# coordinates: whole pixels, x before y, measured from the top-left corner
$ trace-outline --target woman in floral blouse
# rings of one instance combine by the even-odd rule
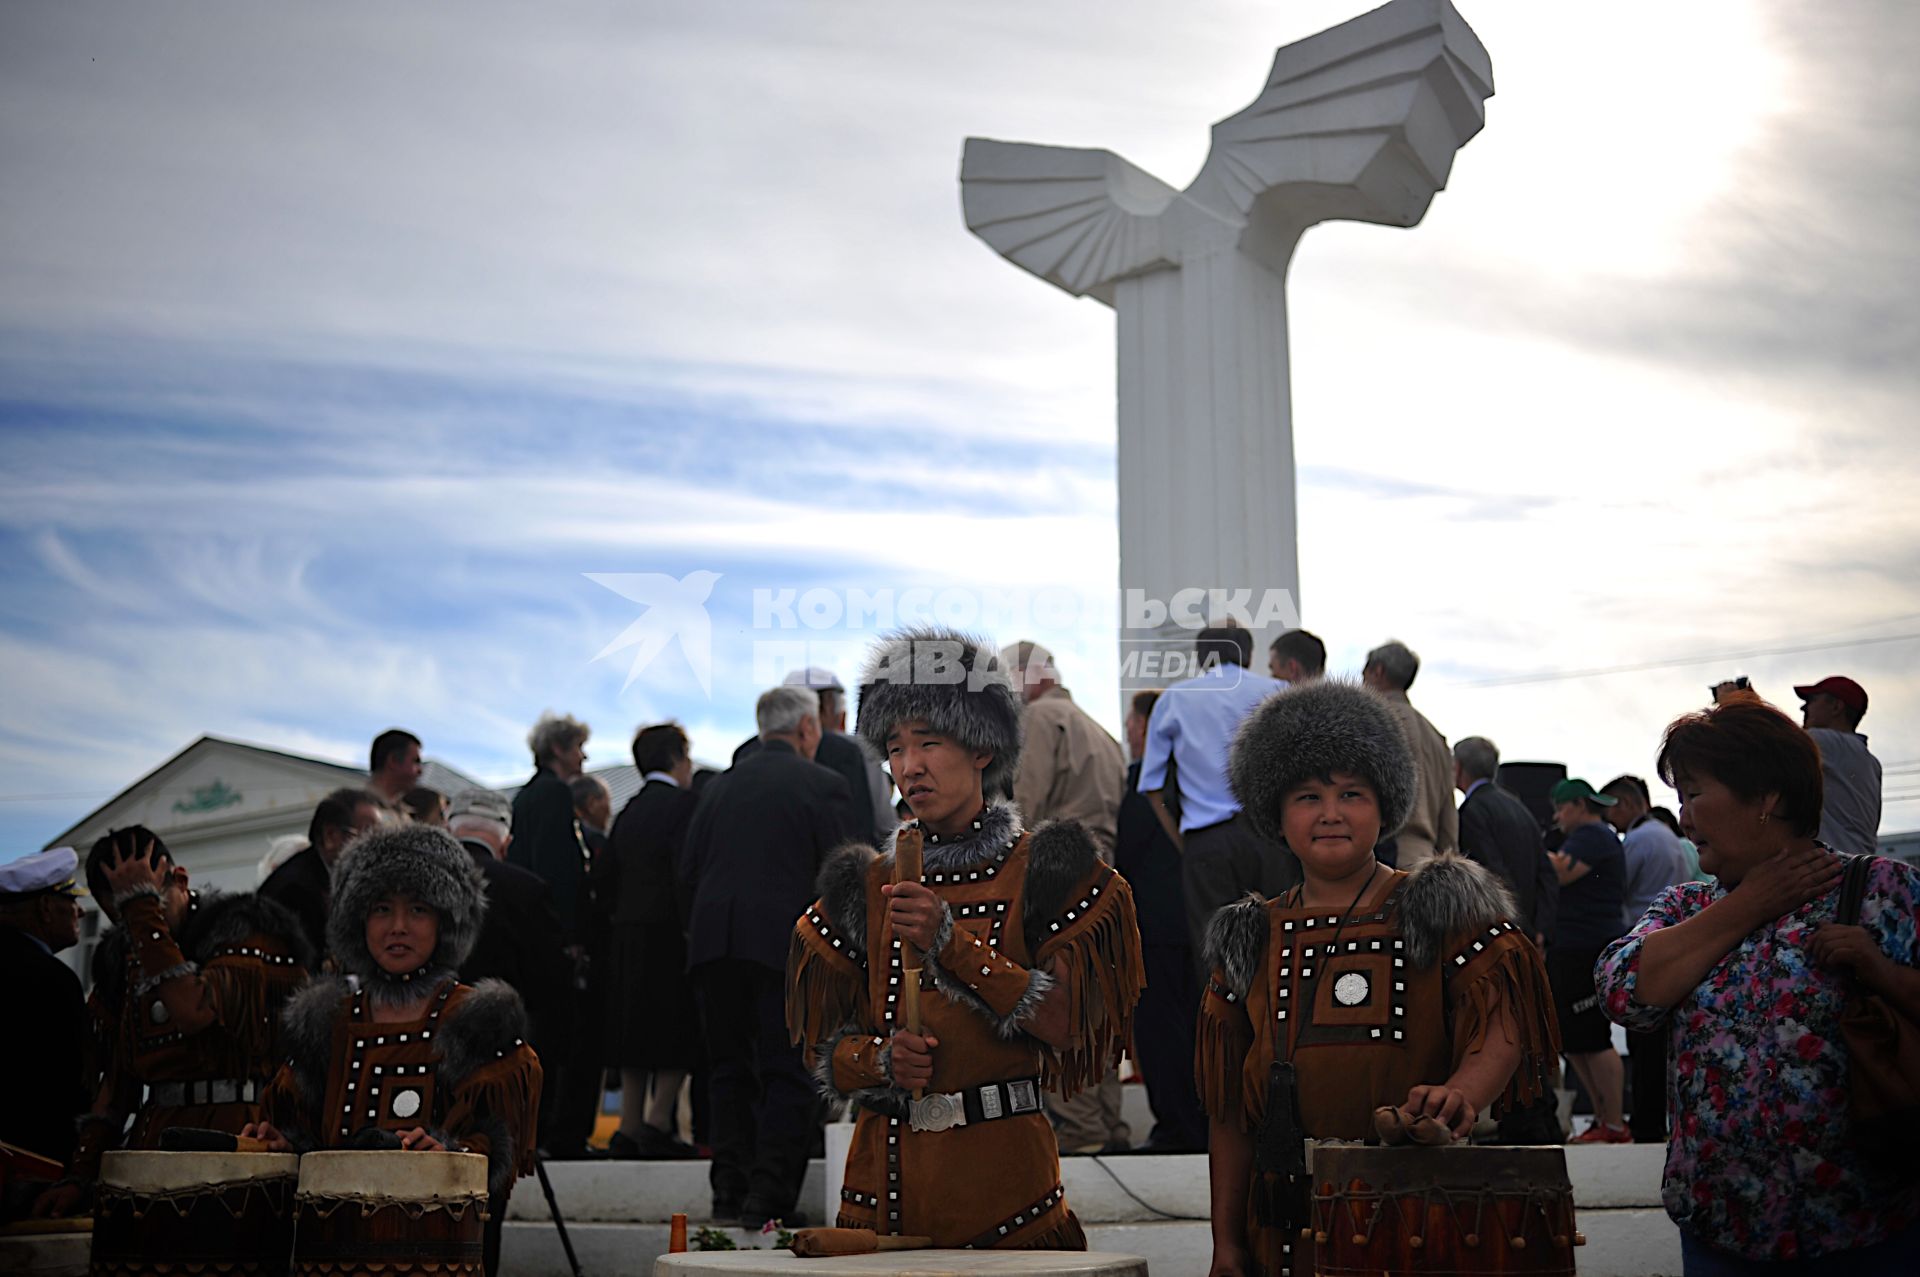
[[[1851,978],[1920,1020],[1920,943],[1915,942],[1920,873],[1891,860],[1875,862],[1857,928],[1835,924],[1844,859],[1816,841],[1822,794],[1821,762],[1814,741],[1779,711],[1750,696],[1677,720],[1666,732],[1658,770],[1682,795],[1681,821],[1717,884],[1687,882],[1664,890],[1633,930],[1604,950],[1595,972],[1608,1016],[1634,1030],[1669,1025],[1671,1140],[1663,1184],[1663,1202],[1680,1227],[1687,1274],[1845,1272],[1850,1277],[1920,1271],[1920,1150],[1898,1171],[1872,1165],[1853,1147],[1847,1113],[1848,1060],[1838,1027]]]

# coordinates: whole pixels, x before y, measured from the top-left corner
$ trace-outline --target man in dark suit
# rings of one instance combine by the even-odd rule
[[[308,846],[278,866],[261,885],[256,894],[283,906],[294,914],[317,962],[327,954],[326,924],[331,892],[331,865],[350,840],[397,818],[379,794],[365,788],[343,788],[328,793],[316,807],[308,829]]]
[[[892,803],[891,780],[859,737],[846,733],[846,692],[843,683],[828,669],[811,667],[789,672],[782,685],[812,688],[819,696],[822,736],[814,761],[836,772],[848,782],[850,798],[846,836],[886,850],[888,837],[899,822]],[[731,761],[736,764],[761,746],[757,735],[738,745]]]
[[[76,1121],[89,1104],[83,1076],[90,1023],[79,978],[55,954],[79,943],[78,856],[71,848],[59,848],[16,859],[0,866],[0,986],[6,989],[5,1019],[18,1036],[9,1051],[8,1084],[0,1090],[0,1140],[65,1165],[76,1143]]]
[[[489,977],[503,980],[520,992],[532,1025],[532,1042],[536,1051],[547,1052],[553,1043],[565,1041],[570,1031],[571,965],[548,885],[536,875],[503,859],[511,842],[511,807],[501,795],[485,790],[469,790],[453,797],[448,828],[482,870],[488,905],[476,942],[460,971],[461,981],[470,984]]]
[[[1558,897],[1558,884],[1545,851],[1542,828],[1519,798],[1494,783],[1500,757],[1493,742],[1478,736],[1461,739],[1453,748],[1455,785],[1463,795],[1459,810],[1460,846],[1462,853],[1495,873],[1511,891],[1518,907],[1517,922],[1541,945],[1552,930]]]
[[[572,717],[543,713],[527,737],[537,772],[514,797],[508,862],[531,871],[548,884],[574,970],[570,982],[568,1040],[553,1054],[542,1054],[546,1078],[540,1117],[541,1142],[551,1159],[576,1159],[586,1156],[599,1098],[599,1067],[582,1059],[577,1047],[580,1036],[570,1030],[583,1016],[586,991],[590,906],[588,895],[588,853],[576,819],[570,781],[583,773],[590,728]]]
[[[1135,1011],[1134,1047],[1155,1121],[1145,1149],[1165,1153],[1202,1152],[1208,1147],[1208,1120],[1193,1081],[1196,1023],[1202,992],[1194,959],[1181,876],[1181,857],[1146,795],[1137,790],[1149,719],[1160,692],[1152,690],[1134,693],[1124,727],[1131,756],[1119,815],[1114,866],[1133,888],[1147,982]],[[1169,782],[1163,794],[1177,804],[1177,771],[1169,763]]]
[[[689,922],[688,953],[711,1069],[713,1214],[716,1219],[738,1217],[749,1228],[778,1217],[791,1226],[801,1222],[793,1209],[805,1170],[817,1109],[815,1089],[784,1023],[784,975],[792,927],[813,899],[820,864],[846,836],[851,795],[845,779],[813,761],[821,736],[818,695],[810,688],[782,686],[762,694],[755,708],[761,746],[708,786],[694,811],[681,861],[679,885]]]
[[[1559,886],[1544,845],[1542,827],[1518,797],[1494,783],[1500,761],[1497,747],[1487,738],[1475,736],[1462,739],[1452,747],[1455,786],[1463,795],[1458,815],[1459,851],[1493,872],[1512,892],[1518,916],[1513,919],[1543,950],[1556,918]],[[1496,1142],[1507,1144],[1559,1143],[1564,1137],[1551,1095],[1525,1108],[1511,1109],[1500,1120]]]
[[[642,727],[633,741],[633,756],[643,784],[613,823],[609,853],[594,862],[595,895],[611,912],[607,1037],[608,1061],[621,1072],[622,1121],[608,1148],[615,1157],[666,1158],[690,1156],[693,1150],[677,1137],[677,1099],[689,1071],[699,1063],[699,1022],[686,969],[686,941],[676,901],[675,874],[697,799],[691,788],[693,768],[688,737],[676,723]]]

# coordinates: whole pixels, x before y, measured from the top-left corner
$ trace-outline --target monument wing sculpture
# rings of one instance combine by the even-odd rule
[[[1288,592],[1296,604],[1298,582],[1285,293],[1286,267],[1304,230],[1335,218],[1410,227],[1448,180],[1455,152],[1481,129],[1493,82],[1488,52],[1447,0],[1396,1],[1278,51],[1266,83],[1251,105],[1214,125],[1209,159],[1186,190],[1178,191],[1111,152],[968,138],[960,169],[966,226],[1013,263],[1076,296],[1090,296],[1115,308],[1118,319],[1118,448],[1121,586],[1131,594],[1164,601],[1190,588]]]

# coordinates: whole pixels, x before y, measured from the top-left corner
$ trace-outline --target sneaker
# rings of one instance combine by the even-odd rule
[[[1570,1138],[1567,1142],[1571,1144],[1629,1144],[1633,1142],[1633,1137],[1629,1128],[1623,1125],[1617,1126],[1607,1126],[1596,1121],[1581,1133]]]

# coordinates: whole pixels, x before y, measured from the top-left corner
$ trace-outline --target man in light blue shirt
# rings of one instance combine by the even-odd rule
[[[1244,820],[1227,780],[1228,757],[1236,731],[1256,706],[1288,684],[1250,671],[1253,635],[1243,628],[1231,626],[1201,630],[1195,650],[1202,673],[1167,687],[1152,711],[1138,784],[1181,853],[1186,912],[1196,955],[1201,952],[1207,924],[1216,910],[1251,891],[1274,896],[1301,880],[1298,862],[1291,852],[1256,835]],[[1180,809],[1177,824],[1166,800],[1171,773]]]

